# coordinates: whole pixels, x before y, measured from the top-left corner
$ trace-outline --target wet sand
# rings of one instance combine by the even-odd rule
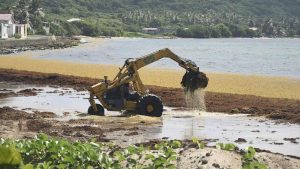
[[[26,139],[35,138],[38,133],[45,133],[53,137],[63,138],[69,140],[80,140],[85,141],[93,138],[98,142],[112,142],[120,146],[126,146],[134,144],[140,144],[152,147],[157,143],[167,140],[172,140],[171,138],[165,137],[161,139],[153,139],[152,129],[162,125],[160,118],[156,118],[143,116],[121,117],[97,117],[93,116],[81,117],[79,119],[63,120],[63,117],[56,118],[55,114],[50,112],[43,112],[29,113],[8,107],[0,108],[0,137],[3,138],[19,139],[26,138]],[[204,139],[200,138],[207,146],[203,149],[199,150],[196,144],[188,140],[182,140],[183,145],[179,152],[179,157],[177,161],[178,168],[199,168],[199,166],[210,168],[226,168],[239,169],[242,165],[242,160],[243,150],[238,148],[234,151],[227,151],[221,150],[208,144],[217,142],[213,139]],[[267,150],[257,149],[256,149],[257,152],[255,156],[257,160],[267,165],[270,169],[285,168],[299,168],[300,164],[299,156],[285,155],[278,153],[273,153]],[[285,145],[276,145],[284,148]]]
[[[299,143],[298,129],[300,125],[283,124],[279,124],[274,121],[270,121],[264,118],[248,117],[244,115],[228,115],[219,113],[189,112],[181,111],[174,111],[167,107],[162,118],[158,118],[136,115],[128,116],[113,112],[107,112],[107,116],[103,117],[93,116],[88,116],[85,111],[88,106],[87,100],[81,99],[87,97],[88,93],[85,91],[77,91],[63,86],[75,87],[78,90],[82,90],[96,79],[83,78],[59,75],[6,70],[4,74],[2,69],[0,73],[1,80],[18,80],[23,83],[9,83],[5,82],[0,84],[1,93],[11,92],[17,94],[6,99],[1,99],[4,105],[10,105],[10,107],[0,107],[0,137],[16,139],[23,138],[33,138],[39,133],[45,133],[50,136],[62,138],[70,140],[89,140],[92,138],[99,142],[111,142],[121,146],[126,146],[134,144],[145,144],[146,146],[166,140],[178,139],[183,140],[184,148],[179,153],[180,157],[177,162],[178,168],[196,168],[200,166],[211,168],[214,166],[220,166],[220,168],[241,168],[242,160],[241,162],[242,151],[238,150],[231,152],[216,149],[214,145],[219,142],[223,143],[228,142],[234,143],[234,140],[244,139],[245,142],[236,142],[235,145],[242,149],[248,146],[253,146],[257,148],[256,158],[260,161],[267,164],[271,168],[298,168],[300,164],[298,147]],[[207,143],[207,147],[199,151],[196,145],[185,139],[190,139],[196,137]],[[168,88],[162,89],[161,87],[149,86],[151,89],[155,89],[160,93],[167,93],[172,94]],[[62,102],[62,105],[70,103],[77,103],[64,106],[60,106],[57,102]],[[73,111],[69,109],[71,107],[75,108]],[[179,94],[180,89],[175,89]],[[41,84],[46,84],[51,86],[44,86]],[[59,113],[62,107],[63,113]],[[31,84],[22,84],[26,82]]]
[[[265,116],[272,119],[283,120],[294,123],[300,123],[300,100],[295,99],[275,98],[271,98],[252,95],[231,94],[206,91],[205,94],[205,99],[207,111],[212,112],[222,112],[234,114],[244,113],[245,114],[250,114],[254,116]],[[20,82],[28,84],[56,85],[64,87],[71,87],[77,90],[84,91],[88,87],[98,82],[100,80],[91,78],[56,74],[42,73],[4,69],[0,69],[0,81],[16,82]],[[163,101],[164,105],[178,108],[182,110],[186,106],[183,91],[181,88],[174,88],[154,86],[149,85],[148,87],[151,92],[161,97]]]

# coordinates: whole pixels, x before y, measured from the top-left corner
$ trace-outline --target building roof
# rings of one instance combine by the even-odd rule
[[[250,27],[249,29],[255,31],[259,29],[256,27]]]
[[[12,20],[12,14],[0,14],[0,20],[3,21],[7,21]]]
[[[81,21],[81,19],[79,18],[72,18],[66,21],[69,22]]]
[[[159,29],[157,28],[144,28],[141,30],[146,31],[157,31]]]

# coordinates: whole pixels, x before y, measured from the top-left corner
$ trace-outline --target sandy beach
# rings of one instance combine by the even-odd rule
[[[300,79],[283,77],[260,76],[254,75],[231,74],[225,73],[216,73],[206,72],[210,80],[206,91],[222,93],[240,94],[247,95],[251,95],[274,98],[300,99]],[[111,79],[115,76],[118,70],[122,65],[109,65],[87,64],[48,60],[36,59],[26,56],[0,56],[0,68],[22,70],[46,73],[57,73],[65,75],[69,75],[101,79],[106,75]],[[185,70],[166,69],[144,68],[140,72],[144,83],[147,85],[152,85],[164,87],[180,88],[180,82]]]

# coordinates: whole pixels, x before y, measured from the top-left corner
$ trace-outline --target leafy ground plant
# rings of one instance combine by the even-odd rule
[[[196,144],[197,144],[197,145],[199,149],[203,149],[205,147],[205,143],[204,143],[200,140],[197,138],[192,138],[192,142]]]
[[[143,169],[155,169],[176,168],[176,164],[179,152],[185,147],[181,141],[176,140],[159,142],[155,144],[147,144],[131,145],[127,147],[120,147],[111,143],[97,143],[93,140],[83,142],[79,141],[75,141],[73,142],[62,139],[48,137],[47,135],[41,134],[34,139],[24,139],[18,140],[0,139],[0,169],[63,169],[67,168],[78,169],[118,169],[122,168]],[[254,157],[255,153],[255,148],[249,147],[242,157],[243,165],[243,169],[267,169],[266,165],[258,162]],[[221,143],[216,146],[223,150],[232,151],[236,150],[236,146],[232,144],[223,144]],[[197,145],[199,149],[203,149],[206,145],[201,140],[194,138],[191,143]]]
[[[49,136],[42,134],[33,139],[24,139],[20,140],[0,139],[0,168],[13,168],[30,169],[34,168],[39,169],[58,169],[69,168],[80,169],[85,168],[89,169],[96,168],[106,169],[111,168],[170,168],[175,168],[175,164],[177,157],[176,149],[181,147],[181,141],[176,141],[162,142],[157,144],[151,149],[142,145],[136,146],[134,145],[124,148],[111,144],[112,143],[107,144],[97,143],[93,140],[86,142],[82,142],[78,141],[72,142],[66,140],[47,137]]]
[[[248,147],[245,153],[242,157],[243,165],[243,169],[268,169],[268,167],[264,164],[257,161],[254,157],[256,152],[254,148],[252,147]]]
[[[12,147],[8,147],[0,145],[0,168],[3,169],[12,169],[16,168],[27,169],[33,169],[33,166],[30,164],[24,165],[22,159],[21,155],[16,149]]]
[[[231,151],[237,150],[235,149],[238,147],[235,147],[237,146],[231,143],[226,143],[228,144],[223,143],[219,143],[215,146],[218,148],[222,150]]]

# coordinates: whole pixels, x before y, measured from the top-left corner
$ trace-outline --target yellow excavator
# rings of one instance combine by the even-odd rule
[[[104,77],[104,81],[94,85],[89,88],[90,96],[89,101],[91,105],[88,110],[88,114],[103,116],[104,114],[104,108],[110,111],[125,111],[134,112],[138,114],[157,117],[161,117],[163,110],[163,105],[161,99],[157,96],[151,93],[146,89],[141,80],[139,75],[138,70],[146,66],[163,58],[169,58],[178,63],[182,68],[186,69],[186,72],[182,79],[181,84],[183,87],[185,92],[193,92],[197,89],[206,87],[208,83],[208,79],[206,75],[198,70],[199,69],[195,63],[189,60],[179,57],[167,48],[166,48],[150,54],[136,59],[130,58],[125,61],[125,63],[116,76],[112,81],[109,81],[107,76]],[[101,104],[96,104],[95,99],[99,100]]]

